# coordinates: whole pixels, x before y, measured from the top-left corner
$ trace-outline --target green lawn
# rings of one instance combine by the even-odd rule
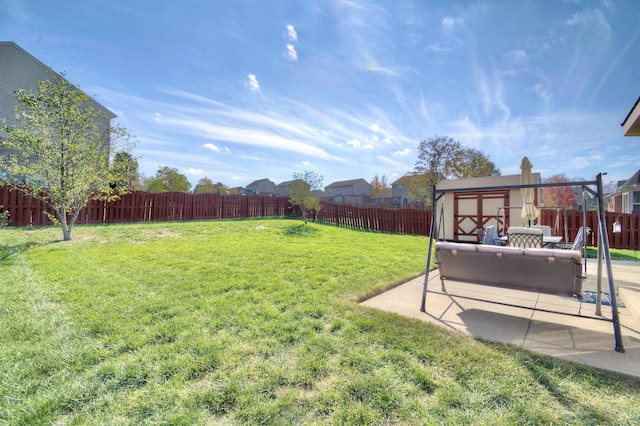
[[[60,229],[0,229],[0,395],[0,424],[436,424],[636,424],[640,423],[640,385],[636,382],[590,368],[544,357],[508,345],[484,343],[428,324],[361,307],[357,301],[423,273],[428,240],[423,237],[361,232],[291,220],[268,219],[236,221],[140,224],[75,227],[73,242],[60,242]]]

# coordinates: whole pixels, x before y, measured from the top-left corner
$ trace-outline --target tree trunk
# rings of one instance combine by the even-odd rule
[[[66,210],[62,209],[63,210],[57,211],[58,219],[60,222],[62,228],[63,234],[63,240],[66,241],[70,241],[72,240],[72,236],[71,232],[72,228],[72,224],[67,223],[67,215]]]

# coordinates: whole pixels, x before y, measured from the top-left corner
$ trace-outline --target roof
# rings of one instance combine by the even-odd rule
[[[257,180],[256,180],[247,185],[247,187],[250,187],[259,185],[259,184],[267,182],[273,184],[273,183],[270,179],[266,178],[261,179]]]
[[[439,182],[436,186],[437,189],[462,189],[467,188],[499,186],[516,185],[520,185],[521,181],[520,180],[521,174],[515,175],[497,176],[468,178],[460,179],[449,179]],[[540,173],[532,173],[533,181],[535,183],[541,183],[541,177]]]
[[[620,185],[619,183],[618,188],[633,187],[638,187],[640,184],[640,168],[632,177],[625,181]]]
[[[398,185],[405,184],[405,181],[409,180],[412,177],[410,176],[404,175],[406,176],[402,176],[391,184],[394,185]]]
[[[372,199],[380,199],[391,198],[393,197],[392,192],[392,188],[384,188],[374,195],[373,194]]]
[[[624,136],[640,136],[640,96],[636,101],[634,105],[631,109],[621,125],[623,129]]]
[[[288,180],[290,181],[285,181],[280,183],[276,186],[277,188],[286,187],[291,185],[296,181],[294,180]]]
[[[11,55],[10,49],[13,48],[22,55],[44,71],[52,73],[61,78],[76,89],[81,90],[59,74],[54,71],[15,43],[11,41],[0,41],[0,48],[5,51],[6,57],[3,59],[10,61]],[[89,96],[89,101],[106,114],[107,114],[109,119],[117,117],[113,112]],[[11,93],[16,89],[18,88],[12,88]],[[5,67],[3,71],[7,72]],[[26,87],[17,87],[21,89]],[[26,78],[32,77],[30,76]]]
[[[355,184],[363,182],[368,183],[365,179],[360,178],[360,179],[347,180],[343,181],[337,181],[332,183],[325,188],[330,188],[345,187],[352,186]]]

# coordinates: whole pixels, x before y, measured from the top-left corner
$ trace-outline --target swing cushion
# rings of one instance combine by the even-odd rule
[[[452,280],[537,292],[567,296],[581,296],[582,283],[581,264],[581,253],[577,251],[555,249],[506,247],[444,242],[436,242],[436,261],[438,265],[441,280]]]

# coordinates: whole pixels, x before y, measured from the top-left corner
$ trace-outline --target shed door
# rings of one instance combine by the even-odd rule
[[[505,223],[509,223],[509,190],[497,191],[458,192],[454,193],[454,240],[459,241],[478,241],[476,229],[492,225],[496,226],[499,235],[503,234]]]

